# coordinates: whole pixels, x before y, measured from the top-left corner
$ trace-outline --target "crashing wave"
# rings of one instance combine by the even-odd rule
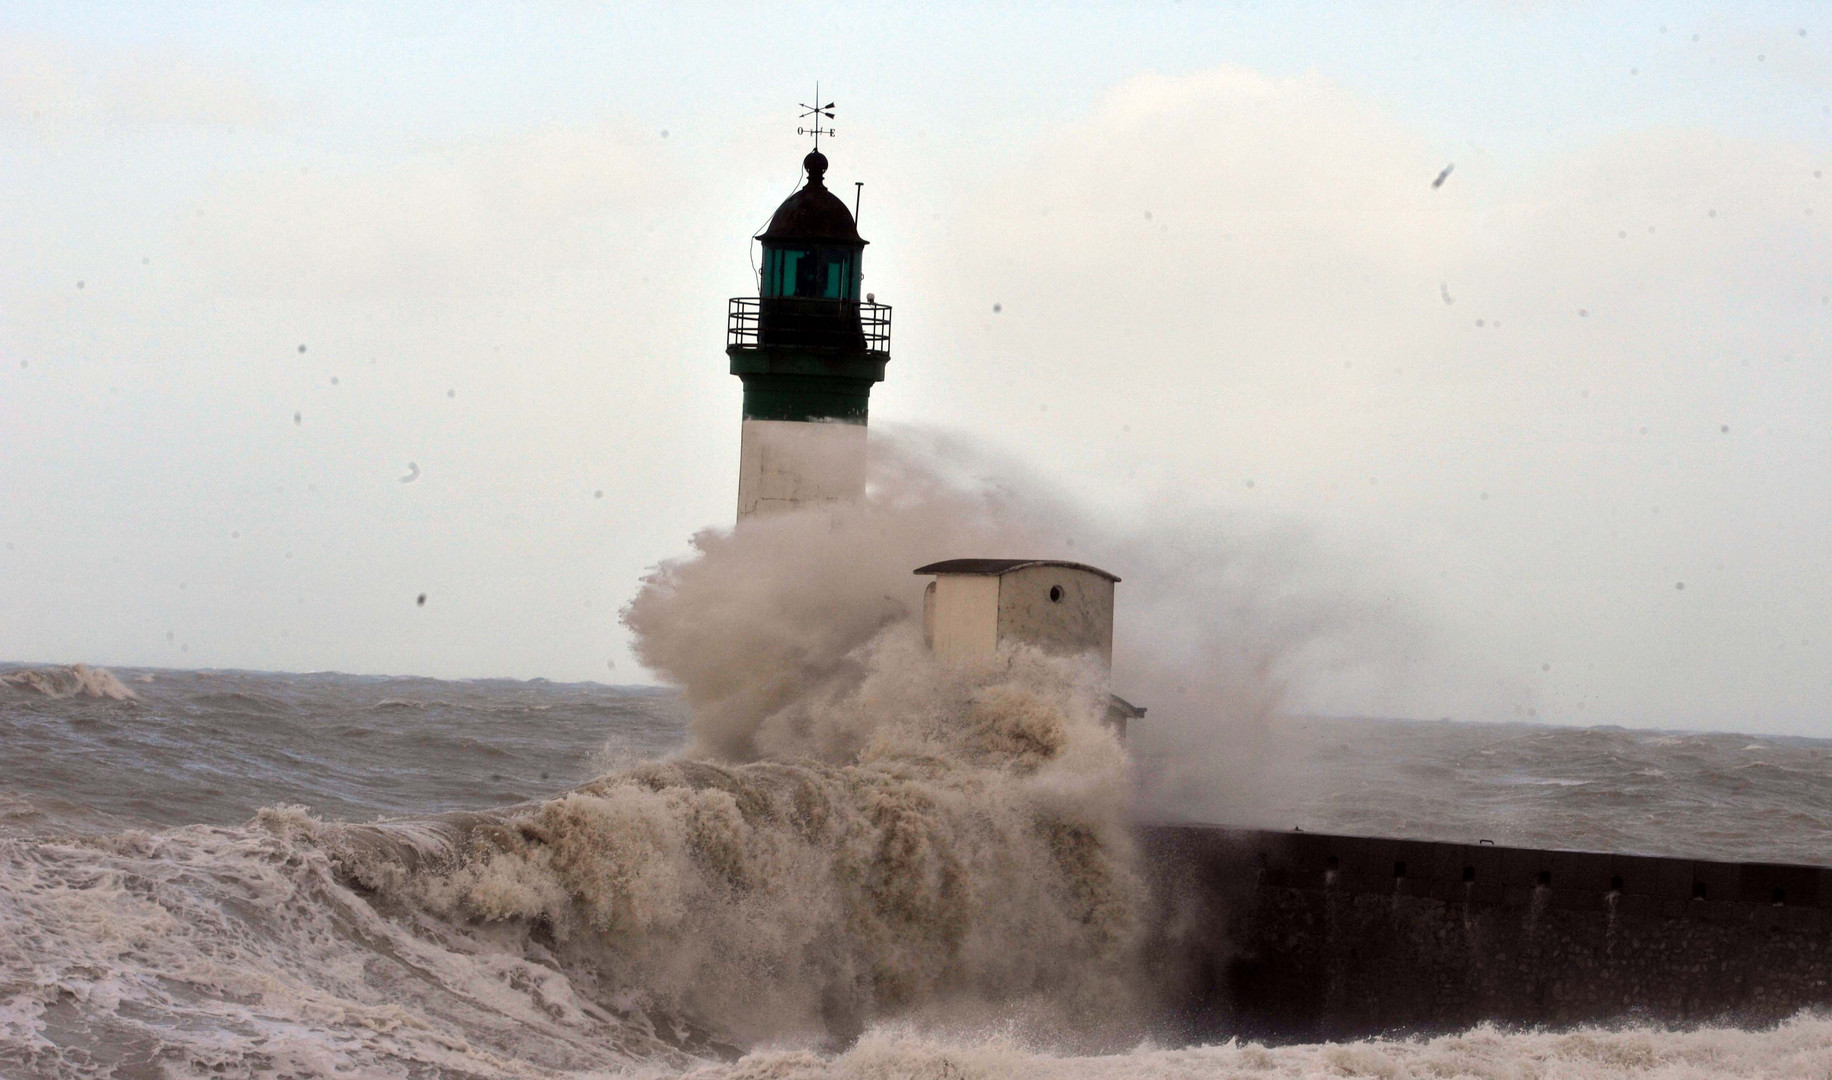
[[[34,692],[53,699],[83,697],[124,701],[137,700],[137,695],[106,669],[81,664],[49,668],[27,669],[0,676],[0,683],[18,689]]]
[[[890,1017],[944,1023],[990,1011],[1098,1046],[1136,1037],[1147,895],[1130,839],[1131,761],[1104,719],[1107,675],[1097,659],[1051,657],[1018,648],[980,667],[942,666],[927,649],[914,619],[922,584],[908,573],[929,552],[960,547],[961,539],[932,531],[970,518],[870,505],[829,514],[788,515],[697,538],[698,556],[659,568],[626,613],[646,665],[678,686],[692,713],[693,746],[676,759],[624,767],[551,799],[481,814],[328,829],[321,837],[342,877],[384,909],[452,925],[486,927],[524,955],[547,955],[578,992],[698,1024],[738,1043],[846,1041]]]
[[[280,1074],[517,1077],[679,1072],[782,1046],[841,1048],[886,1020],[949,1028],[996,1014],[1056,1045],[1105,1050],[1135,1042],[1143,895],[1124,821],[1129,772],[1123,749],[1103,723],[1102,681],[1077,662],[1015,652],[979,671],[940,670],[907,621],[879,631],[804,694],[766,717],[772,745],[802,739],[807,753],[738,762],[704,753],[626,767],[554,798],[493,810],[365,824],[326,823],[297,808],[268,808],[246,826],[73,836],[45,844],[0,836],[0,941],[31,942],[0,955],[0,1075],[93,1075],[95,1060],[162,1060],[178,1075]]]
[[[808,758],[737,763],[688,759],[644,764],[588,783],[557,798],[495,813],[341,829],[331,847],[345,876],[389,902],[457,921],[501,925],[555,953],[563,969],[585,971],[664,1013],[692,1017],[743,1042],[794,1035],[850,1039],[875,1018],[997,1005],[1073,1018],[1091,1029],[1123,1013],[1141,930],[1143,884],[1133,869],[1122,809],[1127,774],[1123,749],[1101,722],[1101,698],[1073,664],[1017,653],[999,668],[954,677],[937,669],[912,630],[901,628],[874,641],[858,661],[872,674],[818,711],[825,720],[869,722],[874,730],[865,747],[842,763]]]

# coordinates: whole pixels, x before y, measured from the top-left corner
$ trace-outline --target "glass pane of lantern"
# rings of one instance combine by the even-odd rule
[[[784,249],[777,252],[778,265],[773,284],[774,288],[769,290],[772,295],[791,296],[802,294],[797,287],[799,279],[811,271],[813,260],[807,257],[810,253],[800,250]]]
[[[781,269],[781,257],[779,251],[766,247],[764,251],[764,262],[761,286],[761,295],[768,296],[777,295],[780,291]]]
[[[819,260],[815,258],[813,252],[799,251],[792,253],[796,260],[787,273],[792,276],[793,288],[788,294],[800,297],[815,297],[821,294],[821,285]]]

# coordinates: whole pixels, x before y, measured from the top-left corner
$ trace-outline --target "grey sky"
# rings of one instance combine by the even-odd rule
[[[897,308],[891,376],[873,397],[873,422],[941,424],[1028,463],[1062,490],[1117,519],[1194,509],[1267,534],[1304,533],[1344,593],[1394,599],[1424,633],[1304,698],[1331,710],[1832,732],[1832,270],[1832,23],[1813,5],[1215,7],[1184,5],[808,8],[509,6],[127,8],[6,4],[0,58],[0,658],[640,681],[615,618],[646,566],[681,553],[694,529],[730,522],[736,481],[739,388],[721,353],[724,298],[751,290],[746,240],[795,182],[794,109],[817,76],[840,107],[831,182],[865,181],[866,286]]]

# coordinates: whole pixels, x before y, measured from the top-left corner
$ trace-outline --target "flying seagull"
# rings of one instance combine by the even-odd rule
[[[1431,186],[1434,189],[1440,188],[1451,174],[1454,169],[1454,163],[1446,165],[1433,181]]]
[[[410,461],[408,464],[409,474],[399,478],[401,483],[411,483],[418,479],[421,471],[417,464]]]

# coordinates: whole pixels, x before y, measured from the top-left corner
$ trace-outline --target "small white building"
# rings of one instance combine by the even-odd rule
[[[1004,644],[1023,644],[1053,655],[1097,655],[1104,668],[1111,669],[1116,575],[1086,564],[1056,560],[1016,559],[953,559],[926,565],[913,572],[936,576],[924,593],[923,622],[925,639],[937,657],[948,664],[992,660]],[[1144,710],[1113,696],[1106,719],[1124,735],[1127,721],[1143,716]]]

